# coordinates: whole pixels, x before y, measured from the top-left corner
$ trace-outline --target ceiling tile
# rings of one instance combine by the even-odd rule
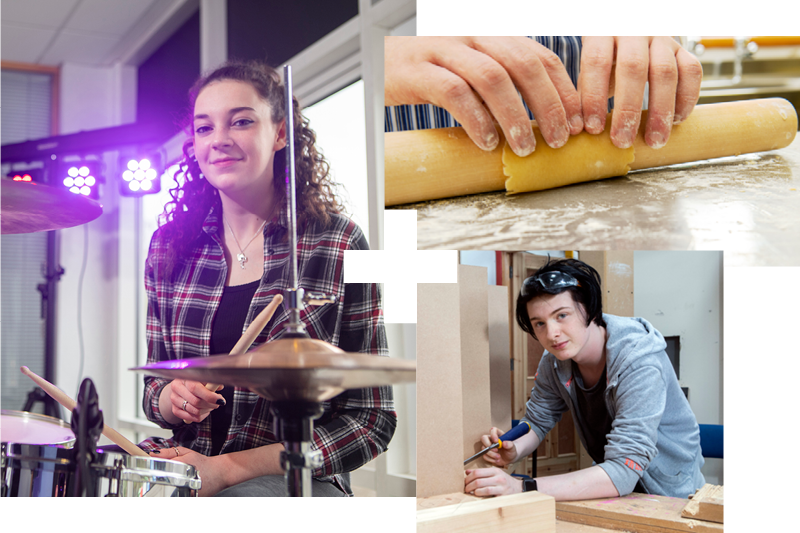
[[[99,33],[113,34],[118,38],[126,33],[151,6],[154,0],[139,0],[135,1],[125,0],[83,0],[67,24],[66,29]]]
[[[117,43],[117,38],[93,34],[84,34],[66,30],[62,31],[42,58],[41,62],[45,64],[60,64],[64,62],[69,62],[95,65],[102,64],[104,60]]]
[[[8,22],[15,22],[33,24],[40,26],[60,27],[79,0],[2,0],[2,18],[4,25]]]
[[[47,45],[55,35],[55,30],[25,25],[8,25],[3,18],[2,33],[0,37],[0,48],[2,60],[31,63],[36,63],[44,52]],[[42,64],[56,65],[59,63],[43,63]],[[2,5],[5,14],[5,0]]]

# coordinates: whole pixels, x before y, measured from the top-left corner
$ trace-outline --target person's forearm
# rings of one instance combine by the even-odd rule
[[[283,475],[284,471],[280,464],[280,454],[285,448],[280,442],[246,450],[219,455],[219,459],[225,461],[224,478],[225,486],[229,487],[257,477],[269,475]]]
[[[515,461],[516,463],[532,453],[537,449],[540,443],[538,436],[534,431],[531,431],[514,441],[514,445],[517,450],[517,456]]]
[[[583,500],[608,497],[618,497],[619,493],[607,473],[600,466],[593,466],[586,469],[559,475],[536,478],[538,491],[554,497],[558,501]]]

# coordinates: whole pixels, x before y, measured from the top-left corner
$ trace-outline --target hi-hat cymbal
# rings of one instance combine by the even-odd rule
[[[248,388],[267,400],[276,401],[325,401],[346,390],[395,384],[415,381],[416,362],[356,353],[347,353],[325,342],[313,339],[291,338],[268,342],[249,352],[241,355],[222,355],[160,362],[130,369],[137,372],[173,379],[186,379]]]
[[[0,207],[1,234],[13,234],[30,233],[68,228],[89,222],[99,217],[102,213],[102,206],[97,202],[86,197],[72,193],[63,187],[53,187],[32,182],[17,182],[4,178],[0,187],[2,199]]]

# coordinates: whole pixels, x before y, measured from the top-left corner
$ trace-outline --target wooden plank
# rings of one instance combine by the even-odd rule
[[[522,532],[555,533],[555,501],[552,497],[533,491],[519,494],[489,498],[462,499],[460,495],[447,495],[455,499],[458,503],[421,509],[417,511],[417,533],[435,533],[470,532],[483,533],[496,531],[509,532]]]
[[[417,511],[427,509],[464,503],[464,502],[477,501],[484,499],[473,495],[462,492],[458,492],[454,493],[444,494],[427,497],[417,497],[416,501],[417,507]]]
[[[509,300],[509,288],[505,286],[489,285],[488,290],[488,321],[490,364],[491,425],[499,428],[503,431],[507,431],[511,428],[512,412],[511,401],[512,397],[509,385],[511,377],[509,330],[509,316],[508,312]]]
[[[633,270],[634,264],[632,251],[579,251],[580,260],[595,268],[601,277],[603,298],[603,312],[620,316],[634,316]]]
[[[464,491],[463,459],[460,452],[463,447],[463,431],[461,369],[461,342],[459,310],[459,290],[457,284],[417,284],[417,360],[418,368],[416,386],[418,403],[417,416],[418,443],[426,443],[417,448],[417,496],[429,496]],[[442,450],[458,450],[460,453],[442,453]]]
[[[556,533],[616,533],[616,530],[592,526],[559,520],[556,520]]]
[[[634,493],[624,497],[608,499],[600,499],[572,502],[560,502],[556,504],[556,515],[559,520],[574,522],[594,526],[639,533],[671,533],[676,532],[699,533],[718,533],[723,531],[722,524],[682,518],[681,511],[689,500],[685,499]]]
[[[682,517],[708,521],[719,523],[723,523],[724,507],[724,494],[723,487],[706,483],[690,500],[681,513]]]
[[[471,456],[484,448],[479,439],[491,429],[490,365],[488,323],[488,301],[487,268],[459,264],[458,271],[459,305],[457,309],[460,317],[461,373],[463,430],[463,454],[461,461]],[[480,468],[490,466],[481,457],[467,465],[472,468]],[[441,377],[443,381],[453,379],[452,372]],[[444,449],[437,443],[434,448],[439,451]],[[453,313],[456,309],[449,309],[448,313]]]

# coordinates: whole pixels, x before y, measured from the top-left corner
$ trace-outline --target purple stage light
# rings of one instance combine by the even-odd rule
[[[102,163],[98,159],[92,158],[82,158],[74,156],[69,156],[64,158],[64,163],[59,166],[58,174],[56,177],[56,182],[61,182],[67,189],[76,194],[84,195],[96,200],[100,199],[100,194],[99,185],[104,182],[102,175]]]
[[[152,194],[160,191],[160,156],[137,159],[129,159],[125,165],[126,169],[122,172],[120,184],[120,194],[124,196],[141,196],[145,194]]]

